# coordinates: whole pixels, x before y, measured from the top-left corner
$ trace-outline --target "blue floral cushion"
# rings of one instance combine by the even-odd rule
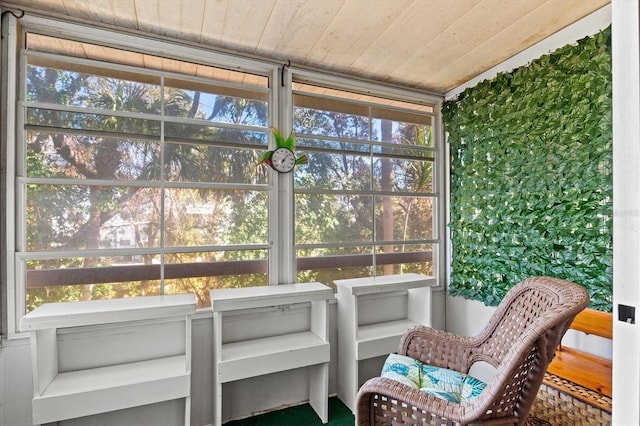
[[[396,354],[390,354],[384,364],[381,376],[396,380],[411,387],[428,393],[445,400],[457,403],[468,402],[478,397],[486,386],[484,382],[471,376],[451,370],[427,365],[409,357]]]
[[[420,362],[409,357],[395,354],[390,354],[385,362],[382,370],[381,377],[387,377],[403,383],[415,389],[420,388],[422,371],[421,370],[422,366]]]

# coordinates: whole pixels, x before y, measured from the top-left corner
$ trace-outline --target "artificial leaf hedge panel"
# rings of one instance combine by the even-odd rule
[[[610,312],[612,308],[612,113],[610,27],[597,34],[560,49],[510,73],[503,73],[464,91],[457,99],[445,102],[441,111],[451,150],[451,223],[453,251],[450,293],[481,301],[488,305],[497,305],[511,286],[528,276],[547,275],[563,278],[584,285],[591,297],[591,307]]]

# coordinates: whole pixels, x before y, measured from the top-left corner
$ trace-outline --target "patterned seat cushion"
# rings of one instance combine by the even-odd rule
[[[419,389],[447,401],[459,403],[471,401],[479,396],[486,385],[483,381],[468,375],[456,371],[423,364],[416,360],[406,356],[395,354],[390,354],[385,362],[382,370],[381,377],[386,377],[400,382],[415,389]]]

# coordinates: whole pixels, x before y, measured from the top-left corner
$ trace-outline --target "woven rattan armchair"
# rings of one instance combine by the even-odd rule
[[[587,306],[589,297],[585,289],[574,283],[550,277],[531,277],[518,284],[508,292],[482,332],[474,337],[464,337],[422,326],[411,328],[402,337],[398,353],[418,360],[422,363],[466,373],[475,362],[484,361],[496,368],[495,373],[479,396],[471,402],[458,403],[450,402],[388,378],[378,377],[368,380],[358,391],[356,425],[465,425],[469,424],[522,425],[526,419],[555,350],[576,314]]]

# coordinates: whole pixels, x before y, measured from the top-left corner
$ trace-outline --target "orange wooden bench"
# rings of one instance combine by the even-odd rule
[[[556,355],[546,372],[556,375],[572,382],[610,397],[612,393],[612,361],[578,350],[561,345],[556,351]],[[613,315],[609,313],[587,308],[576,316],[570,327],[575,330],[609,339],[612,339]]]

